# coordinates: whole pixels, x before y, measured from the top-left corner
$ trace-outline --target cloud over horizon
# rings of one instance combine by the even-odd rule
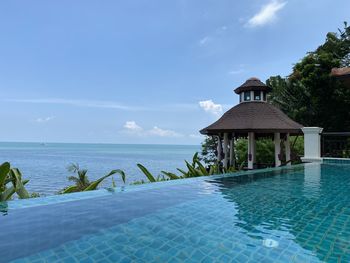
[[[182,135],[176,132],[175,131],[162,129],[156,126],[154,126],[149,132],[150,134],[162,137],[182,137]]]
[[[143,130],[141,126],[140,128],[139,124],[138,126],[135,121],[127,121],[124,125],[123,127],[128,130],[131,131],[141,131]]]
[[[168,137],[170,138],[183,137],[183,135],[172,130],[163,129],[156,126],[149,130],[145,130],[134,121],[128,121],[123,125],[124,131],[125,131],[132,135],[147,137],[148,136]]]

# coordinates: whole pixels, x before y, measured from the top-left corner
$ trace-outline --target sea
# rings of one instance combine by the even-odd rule
[[[73,175],[66,169],[71,163],[79,164],[80,168],[88,170],[88,177],[90,181],[95,180],[107,174],[114,169],[120,169],[126,172],[126,185],[141,179],[147,180],[136,164],[141,163],[155,176],[159,175],[162,170],[177,173],[176,168],[186,168],[184,160],[191,160],[194,153],[200,151],[200,145],[152,145],[120,144],[88,144],[66,143],[38,143],[0,142],[0,163],[7,161],[11,163],[11,166],[19,168],[24,179],[30,179],[25,188],[30,192],[35,192],[43,196],[53,195],[65,187],[73,184],[67,180],[67,176]],[[118,187],[124,185],[119,175],[115,175],[114,179]],[[108,179],[100,186],[105,187],[112,187],[112,180]]]

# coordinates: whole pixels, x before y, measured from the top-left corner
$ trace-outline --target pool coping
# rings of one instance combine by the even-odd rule
[[[350,158],[341,158],[327,157],[323,157],[322,159],[322,163],[327,164],[350,164]]]
[[[139,185],[128,185],[111,188],[105,188],[92,191],[49,196],[25,199],[20,199],[4,202],[0,202],[0,210],[2,206],[7,211],[18,209],[34,207],[55,204],[96,198],[117,194],[125,194],[131,192],[162,188],[173,185],[187,184],[191,182],[202,182],[207,180],[211,180],[228,177],[255,174],[274,171],[290,170],[300,167],[320,165],[316,163],[303,163],[295,165],[279,167],[267,168],[256,170],[240,171],[232,173],[221,174],[217,175],[203,176],[158,182],[141,184]]]

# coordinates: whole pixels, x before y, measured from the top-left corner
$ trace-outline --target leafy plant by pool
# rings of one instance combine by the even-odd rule
[[[22,174],[18,168],[11,168],[10,162],[5,162],[0,165],[0,202],[12,200],[16,197],[20,199],[25,199],[39,196],[39,194],[34,192],[30,194],[26,189],[25,186],[30,180],[22,180]],[[125,183],[126,177],[124,171],[118,169],[110,171],[108,174],[102,177],[97,180],[90,182],[87,176],[88,170],[84,169],[80,169],[79,164],[73,164],[68,167],[68,171],[73,172],[77,176],[69,176],[67,180],[74,182],[75,184],[66,188],[59,192],[61,194],[77,192],[86,191],[96,190],[102,181],[111,176],[118,173],[121,177],[123,182]]]
[[[11,168],[10,162],[6,162],[2,164],[0,166],[0,201],[4,201],[11,200],[16,193],[19,199],[21,199],[30,198],[31,196],[25,188],[24,186],[30,181],[28,180],[22,180],[22,175],[18,168]]]
[[[111,171],[106,175],[102,177],[97,180],[90,182],[87,176],[88,170],[84,169],[80,169],[79,164],[72,164],[68,167],[68,171],[73,173],[77,175],[75,176],[70,176],[69,175],[68,180],[75,183],[74,185],[70,186],[67,187],[60,192],[61,194],[76,192],[87,191],[96,190],[101,182],[105,180],[107,178],[115,174],[119,174],[121,177],[123,182],[125,183],[126,177],[125,172],[119,169],[113,170]]]
[[[147,180],[136,181],[130,184],[141,184],[151,182],[155,182],[203,176],[210,176],[208,175],[236,172],[235,168],[224,169],[218,163],[207,166],[201,162],[201,161],[197,152],[192,158],[192,162],[185,161],[186,167],[188,169],[183,169],[177,168],[179,175],[171,172],[163,171],[157,176],[153,175],[146,167],[141,164],[137,164],[138,167],[142,172],[146,176]],[[29,180],[22,180],[22,174],[18,168],[11,168],[10,162],[5,162],[0,167],[0,201],[7,201],[13,199],[15,194],[17,198],[22,199],[34,197],[38,197],[40,195],[36,193],[29,194],[25,187]],[[112,175],[119,174],[124,184],[126,181],[126,176],[125,172],[119,169],[112,170],[109,173],[94,181],[90,181],[87,175],[89,170],[80,168],[79,164],[72,164],[66,169],[75,175],[68,176],[69,181],[74,183],[73,185],[69,186],[58,192],[60,194],[96,190],[105,179],[112,177],[112,187],[116,187],[116,184]]]
[[[226,169],[221,167],[219,163],[212,164],[206,167],[201,161],[198,153],[195,153],[192,159],[192,163],[185,161],[186,166],[188,171],[182,170],[184,169],[177,168],[178,172],[180,172],[180,176],[174,173],[163,171],[161,171],[161,175],[155,176],[145,167],[141,164],[136,164],[150,182],[181,179],[194,177],[214,175],[215,174],[219,174],[235,172],[238,171],[233,167]],[[142,179],[141,181],[137,181],[132,184],[137,184],[146,183]]]

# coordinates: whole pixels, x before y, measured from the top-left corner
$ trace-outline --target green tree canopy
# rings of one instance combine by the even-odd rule
[[[346,87],[338,80],[330,75],[332,68],[350,66],[350,27],[345,22],[344,29],[336,33],[328,33],[325,42],[314,51],[309,53],[299,62],[294,65],[291,75],[285,78],[278,76],[271,77],[267,80],[267,84],[271,86],[273,90],[270,95],[270,102],[278,106],[287,114],[296,121],[306,126],[317,126],[325,128],[328,131],[350,131],[350,89]]]

